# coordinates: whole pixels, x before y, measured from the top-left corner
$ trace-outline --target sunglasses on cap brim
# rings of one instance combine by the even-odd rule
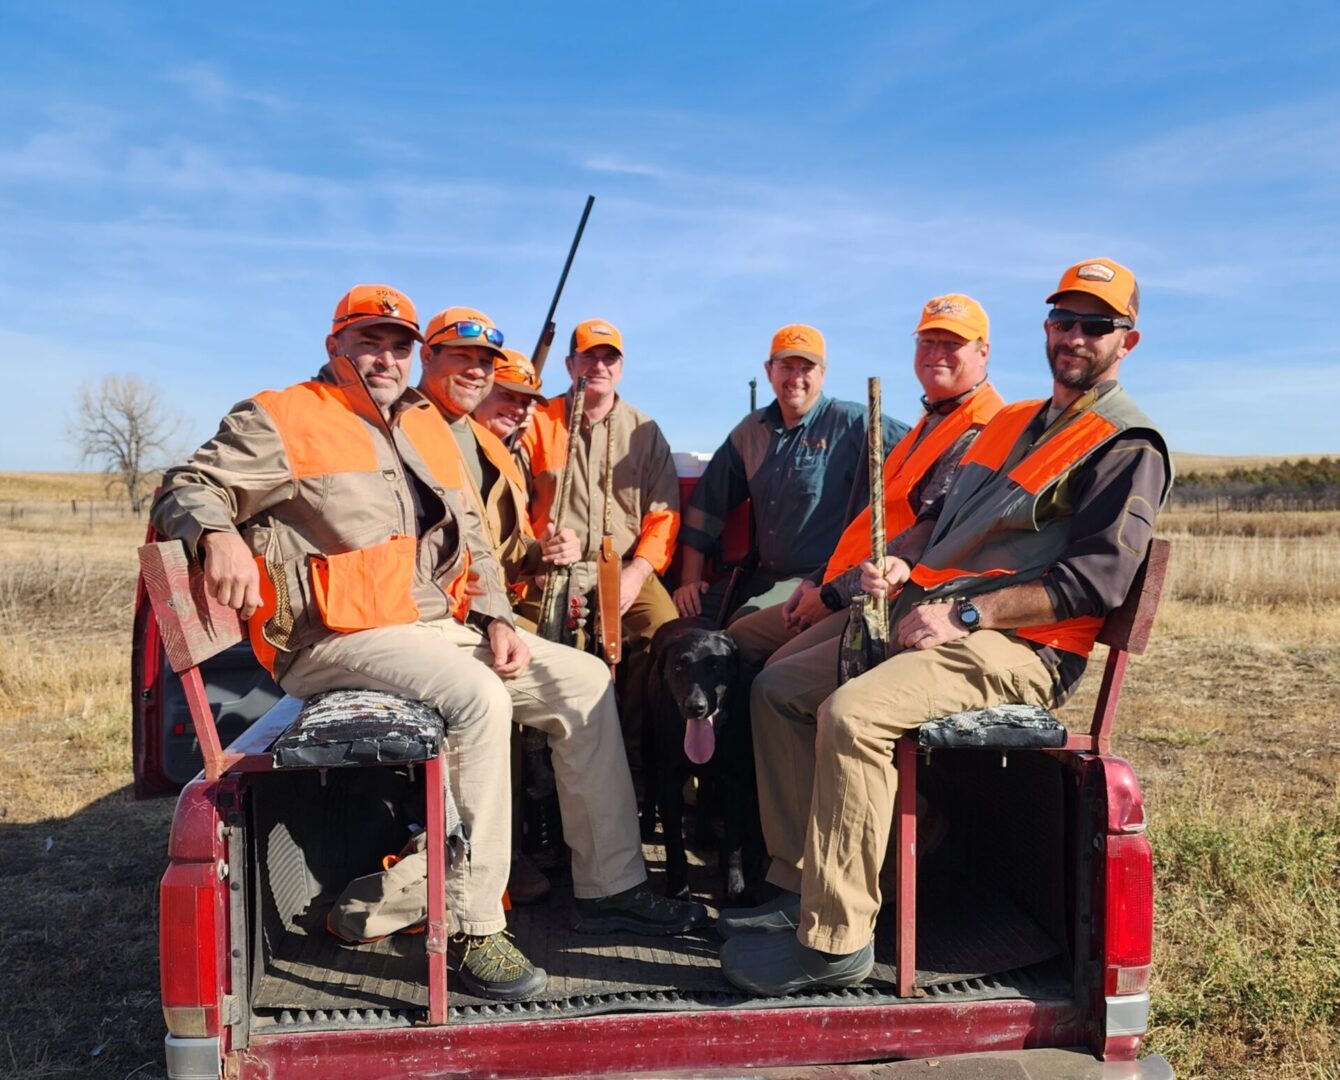
[[[502,347],[505,335],[499,330],[476,320],[469,320],[446,324],[433,335],[432,344],[438,344],[445,339],[463,339],[467,340],[481,338],[496,347]]]
[[[1083,334],[1090,337],[1100,337],[1111,333],[1118,329],[1132,329],[1135,324],[1129,317],[1119,316],[1086,315],[1059,308],[1053,308],[1048,315],[1045,323],[1063,333],[1070,332],[1078,322]]]

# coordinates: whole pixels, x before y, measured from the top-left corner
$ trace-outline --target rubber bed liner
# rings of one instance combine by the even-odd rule
[[[711,927],[677,938],[642,937],[630,934],[586,935],[570,930],[571,891],[559,885],[546,903],[512,911],[508,923],[524,953],[550,973],[548,987],[537,1000],[546,1015],[724,1006],[759,1000],[739,995],[723,977],[718,964],[719,938]],[[398,934],[369,945],[353,946],[342,943],[323,929],[330,900],[318,901],[290,927],[259,985],[252,1004],[256,1012],[427,1008],[423,935]],[[1001,894],[984,894],[944,880],[926,883],[918,925],[919,987],[947,986],[1035,967],[1060,952],[1041,927]],[[877,966],[865,989],[892,994],[893,911],[886,906],[877,934]],[[449,997],[456,1015],[474,1014],[488,1003],[453,989]],[[491,1007],[488,1011],[512,1017],[528,1010]],[[775,1002],[788,1005],[814,1000],[811,994]],[[998,993],[1011,988],[1000,983]]]

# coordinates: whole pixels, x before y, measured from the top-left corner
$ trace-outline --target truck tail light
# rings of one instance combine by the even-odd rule
[[[164,1016],[169,1032],[176,1037],[201,1038],[218,1035],[219,1029],[218,923],[215,868],[209,863],[171,863],[160,882],[160,908],[159,927],[161,995]]]
[[[1142,833],[1108,836],[1106,842],[1106,915],[1104,935],[1105,996],[1142,993],[1148,989],[1152,951],[1153,915],[1153,875],[1152,852],[1147,837]]]

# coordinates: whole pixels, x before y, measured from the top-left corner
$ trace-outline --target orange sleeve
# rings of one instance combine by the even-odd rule
[[[663,574],[668,568],[672,559],[680,526],[681,516],[677,511],[670,509],[650,511],[642,516],[641,534],[633,554],[649,562],[657,574]]]

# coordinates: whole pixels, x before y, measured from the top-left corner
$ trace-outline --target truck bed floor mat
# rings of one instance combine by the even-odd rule
[[[679,938],[640,937],[632,934],[584,935],[570,931],[571,890],[557,885],[547,904],[512,911],[508,923],[524,953],[549,972],[549,983],[539,1002],[547,1015],[728,1006],[746,1001],[724,980],[718,962],[719,939],[711,928]],[[258,985],[252,1004],[255,1010],[313,1011],[424,1008],[427,1003],[423,935],[396,935],[368,945],[348,945],[323,929],[329,899],[317,902],[291,924]],[[949,879],[925,884],[918,928],[918,986],[929,987],[964,983],[964,993],[983,989],[974,980],[1041,964],[1061,951],[1040,927],[1002,894]],[[877,965],[866,987],[879,995],[890,992],[895,978],[892,964],[893,910],[886,907],[877,932]],[[451,1005],[505,1016],[535,1010],[495,1006],[452,989]],[[797,1004],[796,997],[777,1004]]]

